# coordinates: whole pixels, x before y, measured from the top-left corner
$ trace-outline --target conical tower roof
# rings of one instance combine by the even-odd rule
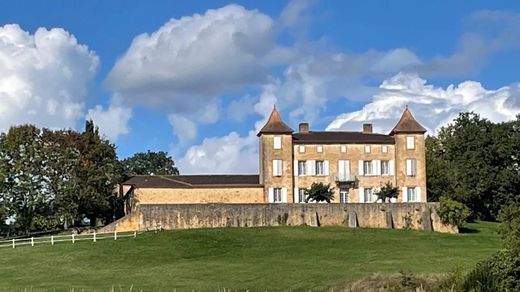
[[[409,107],[406,107],[400,119],[393,129],[392,130],[389,135],[392,135],[402,133],[407,133],[411,134],[416,133],[424,134],[427,130],[421,125],[417,122],[408,108]]]
[[[289,134],[293,133],[293,131],[288,125],[283,122],[279,113],[276,108],[275,106],[272,111],[268,120],[261,130],[258,132],[257,136],[261,136],[263,134]]]

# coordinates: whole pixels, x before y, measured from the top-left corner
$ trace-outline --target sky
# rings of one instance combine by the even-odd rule
[[[0,131],[5,133],[11,126],[28,123],[54,129],[68,128],[82,130],[86,119],[92,119],[106,138],[116,145],[118,156],[124,158],[143,151],[166,151],[173,157],[182,174],[197,173],[258,173],[258,139],[256,135],[275,105],[286,122],[295,130],[300,122],[309,122],[311,130],[360,130],[362,123],[373,123],[375,131],[386,133],[392,128],[407,104],[419,122],[433,135],[462,111],[473,111],[494,122],[512,120],[520,111],[520,3],[516,1],[265,1],[56,1],[5,1],[0,3]]]

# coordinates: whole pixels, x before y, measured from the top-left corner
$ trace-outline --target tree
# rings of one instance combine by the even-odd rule
[[[62,130],[54,131],[43,128],[43,133],[44,149],[47,154],[47,159],[48,163],[47,174],[50,180],[49,187],[54,197],[54,214],[66,230],[73,222],[81,220],[78,213],[78,204],[79,198],[77,190],[78,186],[78,178],[77,174],[79,165],[79,155],[80,157],[79,147],[81,143],[81,134],[75,131],[69,130]]]
[[[379,198],[377,199],[383,202],[389,202],[391,198],[395,198],[395,200],[398,196],[398,188],[393,186],[391,183],[392,182],[388,182],[378,190],[374,194]]]
[[[0,167],[3,178],[0,188],[0,201],[3,205],[4,215],[8,217],[11,223],[9,229],[16,234],[27,234],[34,230],[48,229],[57,223],[52,215],[52,209],[53,197],[49,187],[49,177],[47,176],[48,162],[44,151],[41,130],[31,125],[23,125],[10,128],[7,134],[3,135],[0,140]]]
[[[78,213],[87,217],[90,221],[91,226],[96,226],[96,218],[102,218],[107,222],[114,220],[115,211],[120,203],[117,197],[116,184],[120,181],[121,173],[121,169],[115,151],[115,146],[108,141],[100,137],[98,128],[94,126],[94,124],[91,120],[86,122],[85,130],[81,135],[81,141],[79,149],[78,182]]]
[[[442,196],[446,196],[463,203],[471,209],[471,218],[495,219],[500,209],[509,204],[520,204],[520,115],[513,121],[498,123],[493,123],[473,113],[461,113],[452,123],[445,127],[441,128],[437,137],[426,137],[427,186],[429,198],[434,201]]]
[[[334,188],[330,188],[330,184],[325,184],[321,182],[317,183],[313,182],[310,188],[305,189],[306,201],[307,204],[309,201],[313,201],[318,202],[325,201],[329,204],[334,198]]]
[[[155,152],[148,151],[148,152],[135,153],[132,157],[124,159],[122,162],[123,171],[126,176],[143,175],[178,175],[179,173],[178,169],[175,166],[174,160],[163,151]]]
[[[426,176],[428,199],[429,201],[438,202],[441,196],[447,196],[453,193],[447,174],[448,165],[445,157],[445,151],[439,138],[432,136],[427,136],[425,140],[426,150],[425,149],[426,163]]]

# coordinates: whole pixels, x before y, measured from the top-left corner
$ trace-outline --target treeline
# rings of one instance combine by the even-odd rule
[[[436,137],[426,137],[426,146],[427,176],[428,201],[437,201],[444,196],[463,203],[471,210],[471,218],[495,220],[503,207],[513,204],[520,204],[520,115],[513,121],[498,123],[493,123],[473,113],[461,113],[452,123],[441,129]]]
[[[32,125],[25,125],[13,127],[6,133],[0,135],[0,236],[16,236],[44,230],[66,229],[75,226],[82,226],[87,223],[94,227],[98,220],[108,223],[123,215],[123,201],[118,195],[117,184],[132,175],[145,174],[178,174],[173,161],[165,152],[156,152],[138,153],[131,157],[119,162],[114,145],[102,137],[92,121],[87,121],[83,133],[70,130],[58,130],[40,129]]]

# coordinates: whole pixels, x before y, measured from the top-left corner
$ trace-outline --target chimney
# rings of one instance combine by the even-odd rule
[[[370,124],[366,123],[368,124],[363,124],[363,133],[372,133],[372,124]]]
[[[307,123],[300,123],[299,126],[299,132],[302,133],[308,133],[309,131],[309,124]]]

